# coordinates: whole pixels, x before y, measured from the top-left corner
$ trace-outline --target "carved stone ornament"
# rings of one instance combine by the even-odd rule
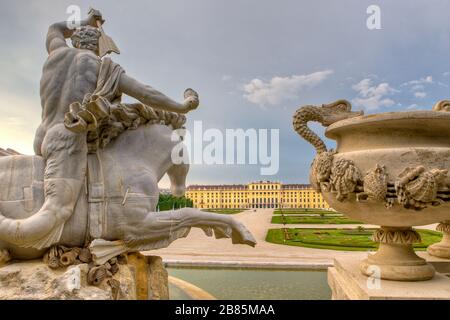
[[[421,238],[419,233],[413,229],[409,229],[403,230],[384,228],[380,228],[375,231],[372,237],[373,241],[381,243],[398,244],[412,244],[421,242]]]
[[[336,200],[341,201],[348,199],[349,195],[354,194],[356,190],[357,186],[361,181],[361,175],[359,169],[357,168],[352,160],[342,159],[336,159],[333,164],[331,170],[330,181],[331,191],[337,193]]]
[[[307,141],[313,145],[317,152],[316,157],[313,162],[310,173],[310,181],[312,185],[316,190],[320,191],[322,186],[327,190],[331,189],[337,193],[337,198],[341,201],[345,199],[348,195],[353,192],[357,183],[360,179],[360,175],[357,168],[355,168],[351,162],[347,162],[343,160],[333,163],[334,155],[337,152],[333,150],[328,151],[325,144],[316,133],[315,133],[306,125],[310,121],[316,121],[325,126],[327,126],[337,121],[348,118],[362,115],[362,112],[351,112],[351,106],[349,102],[345,100],[338,100],[338,101],[318,107],[311,105],[305,106],[301,108],[294,114],[293,121],[294,130]]]
[[[436,226],[436,230],[444,233],[450,233],[450,223],[439,223],[437,227]]]
[[[357,194],[357,201],[362,201],[385,202],[387,208],[391,208],[394,203],[394,200],[389,192],[388,183],[388,176],[385,165],[382,166],[377,163],[375,168],[367,172],[366,176],[363,179],[363,192]]]
[[[450,100],[440,100],[442,101],[438,101],[433,107],[434,112],[435,111],[450,112]]]
[[[411,207],[415,209],[420,210],[427,207],[427,205],[431,205],[435,206],[440,205],[444,201],[437,198],[439,188],[445,180],[447,176],[448,170],[444,170],[434,169],[426,170],[424,166],[419,166],[415,168],[407,168],[399,175],[399,179],[395,183],[398,200],[406,209]]]

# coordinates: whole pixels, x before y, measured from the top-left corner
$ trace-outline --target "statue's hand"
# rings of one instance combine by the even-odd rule
[[[256,243],[255,239],[249,230],[241,223],[237,221],[233,220],[232,225],[231,223],[232,231],[231,237],[233,245],[234,244],[245,244],[250,246],[255,247]]]
[[[105,21],[102,17],[102,15],[100,11],[92,8],[91,7],[88,13],[88,24],[92,26],[98,28],[97,21],[101,21],[100,22],[102,25]]]
[[[184,100],[183,104],[187,112],[195,109],[197,108],[199,104],[199,100],[198,93],[192,89],[189,88],[185,90],[184,95],[185,100]]]

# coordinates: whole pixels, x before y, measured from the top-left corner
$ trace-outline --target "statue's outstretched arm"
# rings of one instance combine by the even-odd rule
[[[71,37],[75,29],[68,27],[67,21],[63,21],[52,24],[49,28],[46,39],[46,44],[47,52],[50,54],[52,51],[62,47],[68,47],[65,39]],[[97,27],[96,21],[98,20],[103,21],[102,17],[100,12],[96,10],[92,10],[89,14],[87,19],[80,21],[80,26],[92,25],[90,26]]]
[[[180,113],[185,113],[198,107],[199,102],[197,94],[187,96],[183,103],[178,103],[157,90],[148,85],[142,83],[124,73],[120,77],[118,90],[122,93],[130,96],[149,106],[168,111]],[[192,93],[194,91],[190,89]]]

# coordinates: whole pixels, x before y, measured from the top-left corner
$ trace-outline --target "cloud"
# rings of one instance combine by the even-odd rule
[[[404,83],[400,86],[408,86],[413,85],[411,86],[427,84],[431,84],[434,82],[432,76],[430,75],[416,80],[412,80]]]
[[[232,79],[232,76],[230,75],[222,75],[222,76],[221,80],[224,81],[228,81]]]
[[[423,91],[424,89],[424,85],[420,84],[415,84],[417,85],[413,85],[411,88],[412,91]]]
[[[352,103],[356,106],[365,108],[367,110],[375,110],[381,107],[387,107],[391,106],[395,104],[394,100],[387,97],[399,91],[393,88],[386,82],[375,85],[372,84],[372,79],[367,78],[362,80],[358,83],[352,86],[352,89],[358,92],[358,96],[352,99]]]
[[[10,148],[14,149],[22,153],[29,154],[33,154],[33,143],[35,130],[38,126],[40,122],[41,107],[38,101],[35,101],[28,96],[21,96],[12,94],[6,90],[0,89],[0,94],[1,100],[0,107],[0,111],[3,115],[0,124],[0,147],[5,149]]]
[[[254,79],[244,85],[243,90],[245,93],[244,98],[253,103],[261,105],[277,105],[286,100],[289,100],[297,98],[302,90],[312,88],[318,85],[329,77],[334,72],[331,70],[325,70],[303,75],[295,75],[284,77],[275,76],[268,82],[258,79]]]
[[[408,110],[419,110],[419,106],[416,104],[412,104],[408,106],[407,109]]]
[[[418,91],[414,93],[414,96],[417,98],[425,98],[427,94],[425,94],[427,93],[422,91]]]
[[[413,80],[405,82],[401,84],[401,87],[410,87],[410,90],[413,94],[415,98],[424,98],[428,95],[425,91],[425,87],[438,84],[437,85],[445,87],[448,87],[448,85],[439,81],[435,81],[431,75],[428,75],[428,76]],[[444,71],[443,76],[445,76],[449,73]]]

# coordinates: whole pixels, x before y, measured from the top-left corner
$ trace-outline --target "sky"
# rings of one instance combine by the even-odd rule
[[[260,176],[260,165],[192,165],[186,184],[211,184],[244,183],[259,180],[280,181],[284,183],[307,183],[309,167],[315,152],[311,145],[301,139],[292,129],[292,115],[300,105],[328,103],[338,99],[346,99],[352,102],[353,110],[364,110],[366,114],[395,111],[430,109],[436,101],[449,98],[450,74],[450,2],[445,0],[417,1],[380,1],[348,0],[344,1],[254,0],[230,1],[221,0],[85,1],[65,0],[13,1],[0,0],[0,71],[0,147],[8,147],[32,155],[33,136],[41,117],[39,86],[42,66],[46,59],[45,38],[49,24],[67,19],[66,9],[70,5],[80,5],[83,15],[91,6],[103,12],[105,32],[114,39],[122,54],[112,56],[130,75],[181,102],[184,88],[192,87],[199,93],[201,102],[198,109],[188,114],[187,128],[192,130],[194,121],[202,121],[204,129],[216,128],[224,132],[228,129],[279,129],[279,143],[280,169],[276,175]],[[381,29],[369,30],[366,24],[369,15],[366,11],[371,4],[379,5]],[[315,124],[311,127],[323,136],[324,129]],[[168,180],[164,178],[160,185],[167,188]],[[327,141],[328,147],[333,147],[333,141]]]

